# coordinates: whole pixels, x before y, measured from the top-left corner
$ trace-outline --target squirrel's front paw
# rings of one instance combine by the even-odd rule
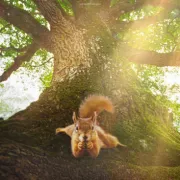
[[[57,128],[55,132],[56,135],[61,132],[63,132],[62,129],[63,128]]]
[[[91,142],[87,142],[87,149],[92,149],[93,147],[93,143]]]
[[[85,148],[85,144],[83,142],[79,142],[78,145],[78,149],[81,150]]]

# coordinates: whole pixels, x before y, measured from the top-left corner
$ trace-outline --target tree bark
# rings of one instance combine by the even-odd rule
[[[143,152],[138,152],[137,148],[139,143],[135,129],[139,121],[140,129],[146,127],[142,132],[148,137],[152,138],[152,132],[147,127],[155,123],[162,124],[158,121],[155,121],[155,118],[162,117],[164,112],[157,109],[158,107],[152,106],[151,101],[149,104],[137,99],[146,98],[152,98],[141,95],[129,88],[132,82],[128,82],[120,76],[121,80],[116,81],[115,84],[118,83],[117,87],[106,78],[111,76],[109,74],[103,75],[102,71],[98,73],[97,69],[101,70],[97,63],[88,73],[82,73],[70,82],[65,82],[57,83],[43,93],[38,101],[33,103],[25,110],[14,115],[7,121],[0,123],[0,160],[1,166],[0,170],[1,178],[6,179],[67,179],[103,179],[107,180],[112,179],[169,179],[177,179],[179,175],[179,167],[174,167],[170,168],[166,167],[141,167],[147,165],[178,165],[178,158],[173,162],[169,160],[170,153],[165,154],[165,149],[169,148],[161,141],[158,143],[156,137],[154,143],[161,144],[162,149],[155,150],[154,154]],[[128,149],[113,149],[101,151],[98,159],[92,159],[89,157],[84,157],[81,159],[76,159],[72,156],[70,148],[70,138],[63,134],[56,136],[54,131],[58,127],[65,126],[72,123],[72,112],[77,110],[82,98],[91,93],[99,93],[107,95],[112,98],[116,106],[116,111],[115,115],[104,114],[99,117],[101,125],[109,131],[117,135],[120,141],[128,145]],[[144,115],[146,112],[151,118],[154,114],[152,123],[148,123],[151,119],[145,119]],[[136,158],[135,163],[132,159],[132,153],[135,153]],[[118,131],[113,131],[115,126]],[[132,136],[127,135],[129,133],[133,133]],[[151,176],[149,173],[151,170]]]
[[[142,167],[149,165],[163,165],[178,166],[179,161],[177,159],[180,148],[177,139],[173,137],[179,137],[172,127],[167,127],[172,130],[171,139],[163,139],[158,128],[166,126],[164,124],[165,114],[167,108],[161,108],[153,96],[143,91],[138,91],[140,83],[128,66],[111,57],[114,49],[117,45],[116,41],[106,28],[101,28],[106,26],[102,18],[98,23],[97,29],[93,28],[89,30],[91,32],[84,31],[77,25],[63,17],[61,12],[52,1],[34,0],[37,4],[41,12],[51,24],[51,31],[44,36],[41,35],[43,47],[54,54],[54,73],[52,86],[44,91],[37,102],[32,103],[27,109],[17,113],[8,120],[0,123],[0,165],[0,178],[5,179],[86,179],[102,179],[106,180],[111,179],[115,180],[124,179],[178,179],[180,168],[178,167],[167,168],[163,167]],[[112,149],[102,151],[97,159],[93,159],[86,157],[79,159],[72,158],[70,147],[70,139],[65,135],[55,136],[55,129],[59,127],[68,125],[72,123],[72,112],[77,111],[81,101],[89,94],[101,94],[112,98],[116,108],[116,112],[113,116],[103,112],[99,118],[100,123],[109,133],[109,131],[118,137],[121,142],[128,145],[128,149]],[[62,81],[62,72],[68,70],[68,77]],[[142,139],[149,148],[149,149],[142,145]],[[83,68],[87,66],[91,64],[90,68]],[[127,54],[127,50],[122,56]],[[132,52],[128,54],[132,57]],[[152,57],[151,53],[148,59]],[[160,144],[163,148],[159,148]],[[148,172],[152,172],[151,176]],[[94,37],[96,34],[98,38]]]

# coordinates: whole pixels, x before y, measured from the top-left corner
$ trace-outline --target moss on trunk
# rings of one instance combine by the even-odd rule
[[[164,132],[164,127],[172,130],[172,126],[167,125],[161,120],[166,118],[165,114],[166,110],[153,96],[139,87],[140,83],[131,70],[126,68],[126,62],[120,69],[119,62],[114,62],[107,67],[112,70],[110,71],[104,69],[108,63],[98,62],[88,70],[80,70],[72,81],[68,80],[54,85],[43,92],[38,101],[31,104],[27,109],[12,116],[8,121],[4,121],[0,123],[1,151],[0,149],[1,178],[6,179],[106,179],[163,179],[178,179],[180,172],[180,167],[161,167],[162,165],[169,166],[179,166],[179,146],[170,142],[176,138],[176,132],[170,134],[167,139],[159,132]],[[74,110],[78,111],[78,107],[82,99],[89,94],[95,94],[93,93],[106,95],[113,99],[116,109],[115,115],[111,115],[105,112],[100,115],[100,123],[104,128],[117,136],[122,143],[126,144],[129,148],[102,150],[98,159],[93,159],[86,157],[80,159],[76,159],[71,155],[70,144],[70,138],[63,134],[55,136],[55,128],[72,123],[71,117]]]

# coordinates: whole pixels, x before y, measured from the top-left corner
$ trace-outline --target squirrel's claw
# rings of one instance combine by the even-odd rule
[[[92,149],[93,147],[93,143],[92,142],[88,142],[87,145],[87,149]]]
[[[78,149],[80,150],[84,149],[85,146],[83,142],[79,142],[78,145]]]
[[[64,132],[63,129],[64,128],[57,128],[55,132],[56,135],[62,132]]]
[[[119,142],[117,145],[117,147],[127,147],[127,145],[125,145]]]

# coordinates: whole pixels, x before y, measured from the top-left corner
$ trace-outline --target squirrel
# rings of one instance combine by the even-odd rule
[[[109,111],[107,112],[113,113],[114,111],[114,107],[110,99],[107,97],[100,95],[91,95],[86,98],[81,104],[79,108],[79,117],[76,117],[76,113],[74,111],[72,118],[74,122],[73,124],[68,126],[64,128],[57,128],[56,130],[56,134],[63,132],[70,136],[71,138],[71,148],[73,156],[77,158],[83,156],[83,155],[88,153],[91,157],[95,157],[94,158],[98,156],[101,148],[114,148],[118,146],[126,146],[122,144],[121,144],[117,138],[117,137],[105,132],[98,124],[97,122],[97,118],[98,114],[104,110]]]

